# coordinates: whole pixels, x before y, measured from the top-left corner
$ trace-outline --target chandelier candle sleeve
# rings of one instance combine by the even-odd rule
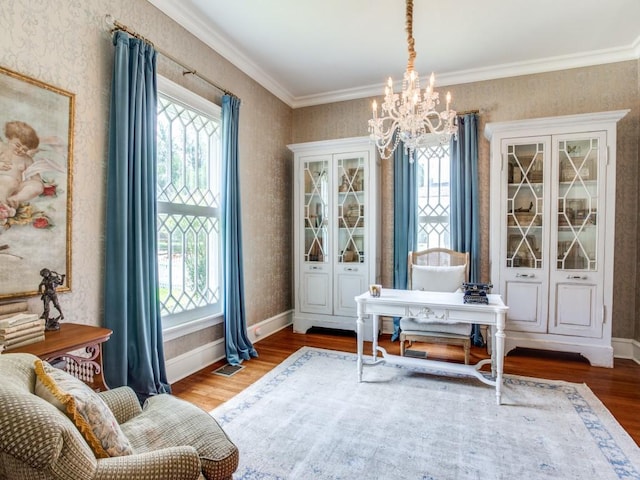
[[[434,89],[435,75],[431,74],[428,85],[422,94],[419,75],[414,68],[415,51],[413,47],[414,43],[412,32],[413,0],[406,0],[406,26],[409,57],[406,70],[403,78],[401,95],[393,92],[393,80],[389,76],[379,116],[377,100],[372,103],[373,117],[368,121],[370,135],[383,159],[389,159],[402,140],[404,148],[412,162],[415,149],[438,143],[442,144],[448,142],[452,135],[457,135],[456,111],[450,109],[451,103],[451,93],[447,92],[445,110],[438,112],[436,108],[440,104],[439,95]]]

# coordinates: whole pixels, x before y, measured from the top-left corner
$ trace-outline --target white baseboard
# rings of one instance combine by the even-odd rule
[[[184,353],[166,361],[167,378],[169,383],[174,383],[200,370],[206,366],[217,362],[225,357],[225,344],[224,339],[220,339],[213,342],[206,344]],[[292,309],[248,327],[248,332],[249,340],[254,344],[258,342],[262,339],[286,327],[292,323],[293,315]]]
[[[640,364],[640,342],[633,339],[617,338],[612,338],[612,344],[614,351],[614,358],[630,359]]]
[[[225,343],[223,338],[201,346],[170,359],[165,363],[167,375],[167,379],[170,384],[174,383],[198,371],[208,365],[210,365],[225,357]]]
[[[293,323],[293,310],[287,311],[248,327],[248,332],[249,340],[253,343],[259,342],[260,340],[269,336],[285,328]]]
[[[167,375],[169,383],[173,383],[186,377],[213,363],[225,358],[225,346],[222,338],[173,358],[166,362]],[[293,309],[252,325],[248,329],[248,335],[251,342],[255,344],[261,340],[292,324],[293,320]],[[615,358],[631,359],[640,364],[640,342],[632,339],[612,338],[612,345]],[[389,317],[382,317],[382,333],[391,334],[393,330],[393,319]]]
[[[381,329],[382,327],[382,333],[387,334],[391,334],[394,332],[393,317],[381,317],[382,321]]]

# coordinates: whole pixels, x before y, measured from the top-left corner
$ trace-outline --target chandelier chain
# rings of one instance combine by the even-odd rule
[[[407,65],[407,70],[414,70],[414,63],[416,56],[415,45],[415,41],[413,35],[413,0],[406,0],[406,28],[408,48],[408,53],[409,53]]]

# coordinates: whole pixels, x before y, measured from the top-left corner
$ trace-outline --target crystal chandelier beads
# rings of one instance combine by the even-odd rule
[[[451,94],[447,92],[445,109],[439,113],[436,109],[440,103],[439,93],[434,90],[435,77],[433,73],[430,78],[429,86],[422,91],[420,87],[420,78],[414,67],[415,52],[412,32],[413,0],[407,0],[407,23],[406,27],[409,55],[407,69],[404,74],[401,93],[395,93],[391,76],[386,86],[384,100],[381,106],[381,113],[379,117],[377,102],[372,103],[373,118],[369,120],[369,132],[379,151],[382,158],[388,159],[393,153],[401,140],[412,162],[414,149],[434,143],[434,140],[443,143],[448,141],[452,135],[457,134],[456,111],[450,110]]]

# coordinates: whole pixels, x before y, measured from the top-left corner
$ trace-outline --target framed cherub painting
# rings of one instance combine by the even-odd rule
[[[74,118],[74,94],[10,70],[0,67],[0,300],[39,294],[38,286],[42,279],[40,273],[44,269],[64,274],[65,281],[57,291],[69,291],[71,286],[71,213],[72,191],[72,161]]]

